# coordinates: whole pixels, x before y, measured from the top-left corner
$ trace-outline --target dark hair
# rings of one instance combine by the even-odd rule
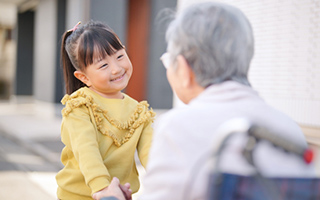
[[[113,55],[117,51],[123,49],[124,47],[121,43],[119,38],[111,28],[107,25],[100,22],[91,21],[83,26],[73,31],[68,31],[63,34],[62,38],[61,55],[66,91],[67,94],[70,94],[82,87],[86,85],[74,76],[74,72],[77,70],[83,71],[89,65],[93,63],[95,58],[104,58],[108,55]]]

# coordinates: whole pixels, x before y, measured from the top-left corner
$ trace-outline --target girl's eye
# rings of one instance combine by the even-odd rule
[[[108,64],[104,64],[99,68],[103,68],[108,66]]]
[[[123,57],[123,55],[120,55],[116,58],[119,59]]]

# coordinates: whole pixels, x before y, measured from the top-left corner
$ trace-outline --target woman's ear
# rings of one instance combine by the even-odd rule
[[[91,86],[91,83],[87,76],[82,72],[77,70],[74,72],[74,76],[89,87]]]
[[[184,88],[192,86],[194,79],[194,74],[186,59],[181,55],[178,55],[177,58],[178,69],[176,70],[179,72],[177,72],[180,78],[181,83]]]

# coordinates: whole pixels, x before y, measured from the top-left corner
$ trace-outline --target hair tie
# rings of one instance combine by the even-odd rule
[[[73,28],[67,31],[68,32],[74,32],[78,27],[81,23],[81,21],[79,21]]]

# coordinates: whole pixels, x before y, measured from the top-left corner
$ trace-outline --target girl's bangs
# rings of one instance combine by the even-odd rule
[[[113,33],[105,29],[99,29],[97,30],[91,30],[86,32],[80,40],[79,42],[78,49],[79,63],[82,67],[81,68],[92,64],[97,60],[104,59],[107,55],[111,56],[112,55],[119,50],[123,49],[124,47],[121,43],[118,37]]]

